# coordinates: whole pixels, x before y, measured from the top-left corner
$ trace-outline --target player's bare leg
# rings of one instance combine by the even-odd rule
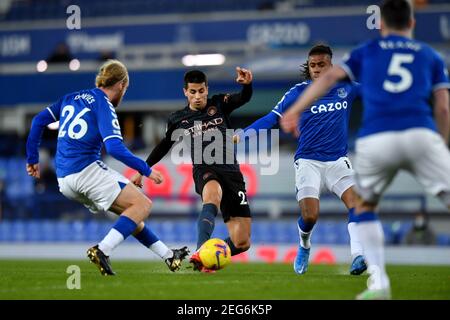
[[[350,187],[342,194],[341,199],[347,208],[348,209],[355,208],[357,196],[356,195],[353,187]]]
[[[147,227],[143,221],[141,221],[133,232],[132,235],[146,247],[153,251],[158,256],[165,261],[171,271],[176,271],[180,269],[182,260],[189,254],[189,250],[185,247],[178,249],[171,249],[163,242]],[[117,201],[111,206],[110,210],[119,215],[123,214],[131,204],[127,199],[121,199],[121,201]],[[140,195],[151,202],[151,200],[146,197],[139,191]],[[150,210],[149,208],[148,214],[150,214]]]
[[[229,221],[226,223],[230,237],[225,240],[230,247],[232,256],[246,251],[250,248],[251,242],[250,240],[251,236],[251,218],[243,217],[231,217]]]
[[[197,245],[197,249],[206,241],[210,238],[215,226],[215,218],[218,212],[222,198],[222,189],[218,181],[212,180],[206,183],[202,191],[202,196],[203,206],[202,211],[199,216],[197,222],[198,232]]]
[[[133,184],[129,183],[125,187],[120,193],[110,208],[111,211],[122,216],[126,216],[132,220],[138,225],[139,223],[143,221],[149,216],[152,205],[152,201],[142,194]]]
[[[134,185],[128,183],[121,191],[110,208],[113,211],[122,213],[114,226],[100,243],[92,248],[88,249],[87,254],[90,261],[97,265],[102,275],[115,275],[110,264],[109,257],[113,250],[127,237],[134,232],[138,224],[144,220],[148,215],[152,205],[151,201],[139,192]]]
[[[182,257],[175,257],[175,251],[171,250],[163,243],[147,228],[143,222],[149,215],[152,205],[152,201],[145,196],[131,183],[123,188],[109,210],[121,216],[108,234],[99,244],[89,249],[87,253],[90,260],[97,265],[100,271],[104,275],[114,275],[110,264],[109,257],[114,248],[118,246],[125,238],[132,234],[148,247],[163,258],[171,271],[178,270],[181,264],[181,260],[188,254],[187,249]]]
[[[357,196],[352,186],[342,193],[341,199],[346,206],[349,211],[348,214],[348,230],[350,237],[350,246],[352,261],[350,269],[350,274],[355,275],[359,275],[363,273],[367,268],[364,258],[363,253],[363,248],[358,235],[357,229],[356,216],[354,212],[355,209]]]
[[[222,189],[219,182],[215,180],[211,180],[206,183],[203,189],[202,194],[203,204],[210,203],[212,203],[216,205],[216,206],[220,206],[220,204],[222,197]]]
[[[312,233],[313,228],[318,219],[320,203],[319,204],[319,199],[310,197],[309,198],[305,198],[299,201],[299,206],[301,210],[301,216],[298,220],[298,227],[300,242],[296,258],[294,262],[294,271],[299,274],[304,274],[308,268],[310,248],[311,246],[310,238]]]
[[[203,207],[197,221],[197,230],[198,234],[197,239],[197,251],[190,257],[190,262],[193,266],[194,270],[205,272],[214,272],[204,267],[203,267],[198,254],[198,250],[204,242],[205,242],[210,238],[215,226],[215,221],[222,198],[222,189],[218,181],[214,180],[210,180],[204,185],[202,192]]]

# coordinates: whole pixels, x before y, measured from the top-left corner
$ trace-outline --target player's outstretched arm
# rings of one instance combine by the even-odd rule
[[[283,130],[289,133],[295,133],[298,126],[299,117],[301,113],[317,99],[321,97],[328,92],[333,85],[340,80],[346,78],[347,75],[344,70],[339,66],[334,66],[322,76],[313,82],[302,94],[294,104],[283,116],[280,123]]]
[[[273,128],[278,122],[278,117],[274,112],[270,112],[270,113],[263,117],[257,120],[247,127],[244,130],[233,136],[233,142],[235,143],[239,143],[245,135],[246,136],[253,136],[258,134],[259,130],[263,130],[265,129],[267,130]]]
[[[145,161],[139,158],[134,155],[126,148],[121,139],[117,138],[111,138],[105,141],[106,152],[129,167],[138,171],[142,175],[150,177],[152,170]]]
[[[170,121],[170,118],[167,124],[167,130],[165,136],[160,142],[152,151],[148,157],[147,156],[146,163],[151,167],[152,167],[157,163],[168,153],[175,142],[172,138],[177,126]]]
[[[226,112],[230,113],[234,110],[240,107],[246,103],[250,101],[253,92],[252,83],[253,77],[251,71],[249,70],[238,67],[236,67],[237,77],[236,82],[243,85],[242,89],[239,93],[229,94],[225,95],[224,100],[225,104],[224,105]]]
[[[441,88],[433,91],[434,101],[434,116],[438,130],[447,145],[448,145],[449,141],[450,127],[449,93],[447,88]]]
[[[305,88],[304,82],[296,85],[286,92],[269,114],[259,119],[241,131],[233,137],[233,142],[238,143],[244,136],[251,137],[258,134],[260,130],[265,129],[267,130],[272,128],[278,123],[279,119],[283,117],[283,113],[290,109],[297,100],[300,94]]]
[[[38,151],[41,140],[42,134],[45,127],[49,124],[55,122],[55,120],[49,111],[46,109],[40,112],[33,118],[31,127],[30,132],[27,139],[26,149],[27,153],[27,163],[26,168],[28,175],[36,178],[40,178],[39,164],[39,151]]]
[[[163,139],[161,141],[152,151],[146,160],[147,164],[152,167],[153,166],[157,163],[169,152],[171,148],[174,143],[174,141],[168,139],[167,134],[166,137]]]
[[[145,161],[149,167],[152,167],[162,159],[170,150],[175,141],[172,140],[172,134],[175,128],[169,121],[167,125],[168,129],[165,136],[161,141],[152,151]],[[151,173],[156,172],[147,177],[152,180],[158,184],[163,182],[163,177],[160,172],[157,171],[153,169]],[[138,172],[129,180],[138,187],[142,187],[143,183],[142,182],[142,175]]]
[[[236,67],[237,76],[236,81],[237,82],[243,85],[247,85],[251,83],[253,78],[252,72],[250,70],[239,67]]]

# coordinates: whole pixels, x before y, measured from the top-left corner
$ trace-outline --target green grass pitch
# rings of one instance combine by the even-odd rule
[[[186,262],[181,271],[172,274],[162,262],[112,261],[117,275],[113,277],[102,277],[96,267],[86,261],[34,260],[0,260],[0,299],[162,299],[169,300],[176,299],[187,300],[206,299],[229,300],[252,299],[352,299],[365,288],[367,276],[352,276],[347,273],[348,265],[310,265],[308,272],[301,276],[295,274],[289,264],[236,263],[214,274],[199,273],[186,268]],[[393,299],[450,299],[450,268],[446,266],[395,266],[388,266],[392,287]],[[67,279],[72,275],[66,272],[69,265],[77,265],[80,269],[81,289],[67,289]]]

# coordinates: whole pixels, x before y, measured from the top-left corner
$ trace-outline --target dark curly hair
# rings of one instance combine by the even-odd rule
[[[187,72],[186,72],[184,76],[184,88],[187,89],[189,83],[195,83],[200,84],[204,82],[206,86],[208,85],[207,82],[207,77],[202,71],[198,70],[192,70]]]
[[[312,48],[311,49],[308,54],[308,58],[305,63],[301,65],[302,69],[302,75],[304,79],[309,80],[311,79],[311,74],[310,76],[308,65],[309,57],[313,55],[326,54],[330,55],[330,59],[331,59],[333,55],[331,48],[328,46],[323,44],[320,44],[316,45]]]

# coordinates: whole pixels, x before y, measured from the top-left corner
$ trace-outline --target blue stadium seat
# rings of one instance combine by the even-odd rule
[[[165,222],[161,222],[161,228],[160,230],[161,232],[159,236],[165,242],[175,242],[177,237],[175,233],[175,229],[174,222],[170,221],[163,221]]]
[[[43,240],[42,222],[34,220],[30,220],[25,222],[26,241],[31,242],[38,242]]]
[[[293,223],[284,221],[279,221],[281,222],[272,225],[273,227],[274,238],[275,242],[280,243],[290,243],[291,241],[291,236],[290,238],[291,233],[287,230],[292,229],[296,230],[295,229],[295,224],[293,227]]]
[[[74,241],[86,241],[87,238],[85,224],[81,221],[74,221],[69,224],[73,238]]]
[[[110,0],[106,6],[104,1],[94,0],[87,1],[79,0],[75,3],[82,8],[83,17],[116,16],[131,15],[154,14],[190,13],[203,12],[232,11],[256,10],[263,4],[271,2],[267,0],[248,0],[244,1],[232,0],[217,0],[213,1],[207,0],[155,0],[151,1],[143,0],[132,0],[126,1]],[[65,3],[58,1],[57,2],[47,1],[45,4],[40,2],[18,2],[13,2],[5,19],[10,21],[19,20],[53,19],[65,17]]]
[[[11,241],[18,242],[22,242],[26,241],[27,237],[26,230],[26,221],[16,220],[11,223]]]
[[[91,242],[96,242],[100,240],[104,235],[102,236],[100,235],[101,225],[98,221],[94,220],[90,220],[92,221],[87,221],[85,224],[85,240]]]
[[[450,235],[446,234],[438,234],[436,238],[436,244],[440,246],[446,246],[450,245]]]
[[[212,238],[219,238],[224,239],[228,237],[228,230],[225,224],[217,221],[216,222],[214,231],[212,235]],[[196,241],[197,233],[196,234],[197,227],[195,224],[194,229],[191,229],[191,233],[194,234],[194,241]]]
[[[261,230],[263,233],[263,241],[267,243],[275,242],[276,241],[275,236],[275,232],[274,228],[275,228],[277,224],[272,223],[274,222],[268,221],[262,221],[258,222],[261,224]]]
[[[336,244],[347,245],[349,245],[350,241],[350,237],[348,231],[348,226],[347,222],[338,222],[336,226],[337,237]]]
[[[189,233],[192,231],[190,229],[189,231],[190,225],[183,222],[178,222],[178,221],[173,223],[173,238],[175,242],[186,242],[189,237]],[[163,238],[163,242],[165,238],[166,240],[166,237]]]
[[[314,228],[310,239],[313,244],[321,244],[325,243],[323,228],[321,223],[317,223]]]
[[[297,244],[299,241],[299,236],[298,231],[297,224],[296,220],[293,219],[293,220],[289,222],[285,229],[287,239],[287,243],[292,243]]]
[[[56,231],[56,226],[55,221],[49,220],[42,220],[41,222],[42,226],[41,227],[42,237],[42,241],[51,242],[55,241],[57,240]]]
[[[0,242],[8,242],[12,241],[12,230],[11,223],[8,221],[4,221],[0,222]]]
[[[154,0],[150,1],[146,0],[131,0],[127,1],[113,0],[109,0],[107,5],[102,0],[79,0],[75,3],[82,8],[82,17],[89,17],[115,16],[136,15],[169,14],[208,12],[239,11],[258,10],[264,8],[274,8],[277,0],[213,0]],[[13,1],[11,7],[4,18],[6,21],[29,20],[35,20],[65,18],[67,2],[63,1],[53,1],[47,0],[45,3],[37,1]],[[312,0],[305,2],[299,2],[295,3],[295,8],[299,9],[306,8],[312,8],[334,6],[368,6],[374,2],[371,0],[347,0],[344,2],[337,2],[333,0]],[[430,4],[448,3],[448,0],[428,0]]]
[[[57,221],[55,224],[56,241],[63,242],[73,241],[73,231],[68,222],[66,221]]]
[[[6,190],[5,190],[7,197],[14,199],[20,198],[22,199],[29,195],[33,194],[33,180],[29,177],[24,169],[26,164],[25,158],[17,158],[13,157],[6,160],[5,162],[6,172],[5,176],[6,186]]]
[[[258,243],[263,242],[262,237],[262,233],[260,230],[260,225],[255,220],[252,225],[251,237],[253,242]]]
[[[109,232],[113,224],[110,220],[84,220],[70,221],[45,219],[41,220],[27,220],[17,219],[15,220],[4,220],[0,222],[0,242],[70,242],[75,241],[97,243]],[[299,240],[295,221],[263,221],[255,220],[252,226],[252,243],[258,244],[285,243],[297,244]],[[164,221],[148,222],[147,226],[164,242],[195,243],[197,239],[197,228],[195,220],[184,220],[182,221]],[[313,244],[330,244],[349,245],[349,237],[346,222],[322,221],[315,226],[311,240]],[[229,236],[226,225],[222,223],[217,223],[212,237],[224,239]],[[394,235],[391,223],[385,223],[383,227],[387,244],[392,244],[393,236],[398,237],[399,233],[398,229]],[[450,245],[450,234],[437,234],[437,245],[444,246]],[[400,230],[409,230],[411,222],[402,223]],[[138,242],[132,236],[127,241]]]
[[[382,226],[383,228],[385,240],[385,243],[388,244],[393,242],[393,236],[391,224],[385,223],[384,222]]]

